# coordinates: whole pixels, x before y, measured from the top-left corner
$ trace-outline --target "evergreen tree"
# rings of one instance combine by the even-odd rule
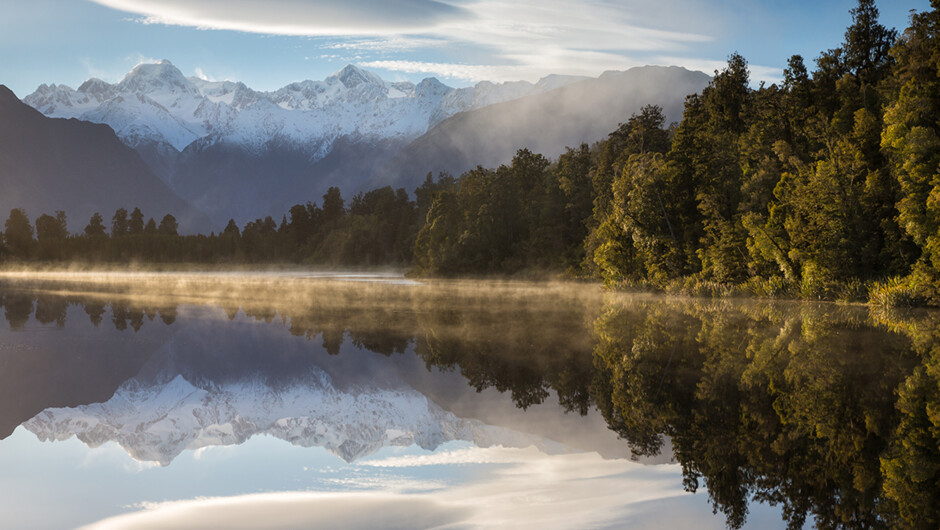
[[[42,214],[36,221],[36,233],[37,239],[40,243],[55,242],[60,242],[68,237],[67,224],[67,219],[64,211],[56,211],[56,216],[54,217],[47,214]]]
[[[323,195],[322,221],[333,228],[346,213],[343,199],[340,192],[339,188],[335,187],[330,187],[325,195]]]
[[[38,257],[45,260],[52,259],[58,259],[64,256],[65,250],[63,244],[68,236],[66,215],[64,211],[57,211],[55,217],[43,213],[36,221],[36,229],[38,253]]]
[[[118,208],[112,218],[111,233],[111,237],[114,238],[120,237],[126,235],[128,231],[128,218],[127,210],[123,208]]]
[[[128,227],[128,233],[132,235],[141,235],[144,231],[144,216],[139,208],[135,207],[129,216]]]
[[[4,232],[5,244],[12,256],[24,259],[30,257],[31,251],[33,244],[33,228],[30,223],[25,211],[19,208],[11,209],[10,214],[4,225]]]
[[[84,229],[84,233],[86,237],[98,237],[106,235],[106,228],[103,223],[103,217],[96,211],[91,217],[89,222]]]
[[[844,55],[845,68],[856,76],[864,86],[876,86],[887,74],[893,62],[890,51],[897,39],[897,31],[887,28],[879,23],[879,11],[875,4],[874,0],[858,0],[858,7],[851,9],[852,23],[845,32]]]
[[[236,237],[236,238],[240,236],[240,232],[238,227],[234,220],[235,219],[230,219],[224,229],[223,234],[225,236]]]
[[[169,236],[178,236],[178,223],[174,216],[170,214],[166,214],[162,219],[158,227],[158,233]]]

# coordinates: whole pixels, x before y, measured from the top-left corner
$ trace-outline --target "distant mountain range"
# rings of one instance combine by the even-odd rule
[[[187,148],[202,149],[221,143],[259,154],[272,149],[289,146],[307,155],[311,163],[327,155],[338,138],[353,137],[374,141],[396,138],[411,139],[422,134],[435,124],[457,113],[553,89],[584,78],[554,75],[535,84],[524,82],[497,84],[485,82],[470,88],[453,89],[430,77],[418,83],[385,81],[373,73],[350,64],[322,81],[305,81],[291,84],[272,92],[257,92],[239,82],[213,82],[186,76],[166,60],[153,64],[141,64],[128,73],[120,83],[109,84],[99,79],[89,79],[76,90],[64,85],[43,85],[23,100],[47,116],[80,119],[110,125],[125,143],[136,148],[146,144],[168,145],[180,153]]]
[[[158,220],[167,213],[175,215],[183,232],[201,232],[213,228],[208,218],[174,193],[144,162],[138,153],[121,142],[110,127],[73,119],[50,119],[20,101],[7,87],[0,85],[0,204],[0,212],[4,219],[12,208],[23,208],[33,222],[41,213],[53,214],[57,210],[66,211],[71,231],[80,231],[88,222],[93,213],[99,212],[107,223],[117,208],[140,207],[145,214]]]
[[[230,217],[241,223],[265,215],[280,215],[296,202],[317,201],[329,186],[340,186],[346,198],[377,185],[405,186],[409,191],[429,171],[447,170],[456,173],[478,164],[493,165],[507,161],[517,148],[528,147],[555,157],[567,146],[599,140],[648,102],[663,105],[670,119],[680,118],[683,98],[707,85],[708,75],[677,68],[643,67],[622,73],[610,72],[597,79],[553,75],[534,83],[520,82],[497,84],[482,81],[473,87],[454,89],[431,77],[418,83],[384,81],[374,74],[350,64],[324,80],[296,82],[272,92],[256,91],[237,81],[214,82],[185,76],[168,61],[139,65],[114,85],[98,79],[89,79],[76,90],[63,85],[43,85],[23,100],[49,117],[74,118],[109,125],[126,145],[131,146],[170,188],[222,227]]]

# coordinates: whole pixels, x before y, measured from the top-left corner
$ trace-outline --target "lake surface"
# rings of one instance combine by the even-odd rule
[[[858,306],[671,298],[605,293],[594,285],[493,282],[415,282],[391,275],[297,274],[6,274],[0,284],[0,526],[12,528],[252,528],[622,528],[937,527],[940,489],[940,312],[884,312]]]

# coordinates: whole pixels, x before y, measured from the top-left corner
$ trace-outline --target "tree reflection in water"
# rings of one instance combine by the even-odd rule
[[[658,455],[667,436],[690,491],[704,484],[715,509],[723,513],[730,527],[743,525],[751,500],[782,506],[787,525],[800,528],[810,516],[818,527],[884,527],[937,528],[940,524],[940,319],[938,312],[886,313],[858,307],[785,303],[675,299],[607,294],[582,286],[454,282],[409,287],[380,285],[366,287],[338,282],[292,285],[279,282],[233,289],[209,283],[158,289],[151,285],[72,289],[60,284],[52,295],[48,286],[3,286],[2,301],[10,330],[22,330],[32,316],[42,325],[64,326],[68,305],[79,304],[95,327],[110,321],[116,329],[131,332],[158,321],[171,326],[185,304],[219,305],[231,320],[241,313],[258,321],[280,323],[292,334],[320,341],[328,352],[337,354],[343,341],[386,356],[414,350],[429,367],[459,371],[477,391],[492,387],[508,393],[520,408],[544,402],[554,391],[565,410],[587,415],[595,407],[637,455]]]

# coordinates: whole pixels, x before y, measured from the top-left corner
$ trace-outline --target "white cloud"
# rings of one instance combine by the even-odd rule
[[[130,529],[140,530],[170,528],[184,529],[221,528],[237,529],[250,528],[326,528],[371,529],[379,525],[384,528],[433,528],[449,524],[464,516],[463,510],[442,506],[433,500],[416,496],[401,496],[379,493],[348,494],[344,493],[284,492],[188,500],[147,505],[140,511],[103,520],[84,527],[97,530]]]
[[[268,0],[262,2],[251,0],[91,0],[102,5],[143,16],[143,23],[189,26],[206,29],[227,30],[284,35],[383,35],[413,32],[426,29],[449,19],[464,15],[461,8],[436,0]]]
[[[467,448],[420,455],[411,455],[374,460],[358,461],[357,466],[385,468],[405,468],[444,465],[493,464],[519,463],[538,456],[539,452],[532,447],[525,449],[514,449],[499,447],[489,448]]]
[[[523,79],[533,81],[551,73],[596,76],[606,70],[620,70],[652,62],[646,58],[652,55],[681,57],[714,40],[722,29],[722,15],[730,6],[715,9],[695,0],[608,0],[447,0],[270,0],[264,3],[245,0],[92,0],[100,4],[142,16],[146,22],[271,34],[346,37],[323,45],[324,56],[347,52],[336,60],[361,61],[362,66],[408,73],[423,73],[452,79],[506,81]]]
[[[488,80],[497,82],[530,78],[534,71],[525,65],[491,65],[448,63],[399,60],[360,61],[359,65],[365,68],[376,68],[405,73],[419,73],[469,81],[477,81]]]
[[[321,49],[334,50],[379,52],[386,53],[397,53],[408,52],[436,46],[446,45],[447,41],[443,39],[426,38],[393,37],[391,38],[367,39],[361,39],[346,41],[335,42],[322,46]]]
[[[371,491],[339,492],[282,492],[146,504],[140,511],[107,519],[85,527],[93,530],[214,527],[237,528],[265,527],[350,528],[584,528],[591,527],[724,528],[724,517],[713,515],[705,493],[691,494],[683,491],[680,465],[648,466],[624,460],[606,460],[594,453],[547,456],[535,450],[494,447],[461,449],[434,455],[395,457],[358,464],[363,467],[381,467],[385,473],[400,468],[461,463],[504,463],[490,473],[474,472],[464,481],[445,488],[388,488],[397,478],[383,475]],[[754,528],[781,527],[779,510],[762,505],[751,506],[749,522]],[[356,479],[353,487],[369,486]]]
[[[445,482],[430,480],[419,480],[381,476],[348,476],[341,478],[334,478],[324,479],[323,483],[341,490],[370,490],[374,492],[380,491],[387,493],[411,493],[438,490],[445,488]]]
[[[100,66],[97,62],[87,57],[80,58],[80,62],[84,66],[87,77],[98,78],[110,82],[116,82],[121,80],[129,70],[141,64],[149,64],[157,62],[157,59],[146,56],[138,52],[127,56],[118,62],[105,67]]]
[[[146,56],[138,52],[138,53],[128,57],[126,60],[134,62],[134,67],[138,66],[142,64],[151,64],[159,61],[155,58]]]
[[[207,75],[201,67],[196,67],[194,70],[195,75],[200,79],[204,81],[208,81],[213,82],[217,80],[212,77]]]

